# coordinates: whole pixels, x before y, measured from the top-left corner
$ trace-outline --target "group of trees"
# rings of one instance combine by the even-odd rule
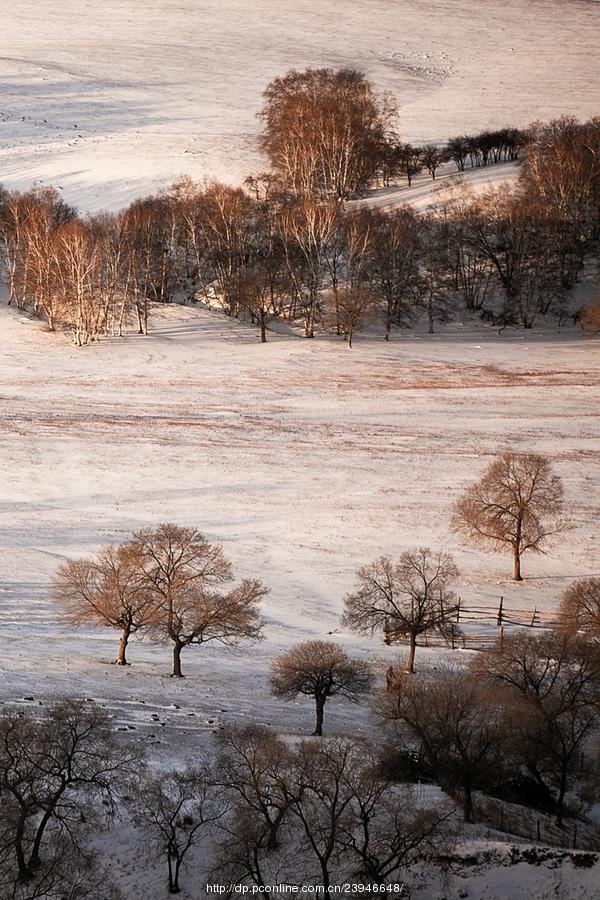
[[[88,840],[94,830],[106,825],[118,807],[132,773],[139,766],[139,755],[132,748],[119,745],[103,711],[93,703],[66,701],[56,705],[40,717],[16,708],[0,714],[0,897],[4,900],[83,900],[112,900],[118,895],[111,890],[107,872],[97,865]]]
[[[447,857],[457,830],[456,803],[468,824],[476,818],[476,798],[487,795],[554,814],[560,828],[567,814],[580,817],[593,802],[599,783],[597,736],[600,722],[600,643],[568,631],[516,632],[463,667],[435,669],[418,676],[395,672],[386,692],[375,694],[378,743],[358,738],[335,737],[297,742],[284,739],[268,728],[251,725],[224,728],[215,745],[186,765],[155,769],[127,737],[118,736],[106,712],[90,701],[67,701],[35,714],[19,709],[0,713],[0,897],[15,900],[116,900],[120,890],[90,848],[95,834],[121,820],[165,858],[168,891],[177,894],[194,847],[201,845],[205,880],[233,885],[312,884],[401,884],[416,861],[436,865]],[[307,642],[273,664],[272,677],[275,691],[300,690],[308,683],[318,705],[329,689],[354,696],[371,688],[371,674],[330,642]],[[413,785],[420,782],[438,783],[450,800],[432,803],[416,797]]]
[[[261,147],[270,165],[270,182],[300,197],[345,200],[361,195],[373,180],[380,180],[387,186],[391,180],[405,175],[410,185],[414,176],[426,169],[434,180],[441,164],[452,161],[461,173],[467,164],[472,167],[518,159],[522,150],[535,136],[536,125],[526,131],[509,128],[452,138],[444,144],[411,145],[401,141],[395,130],[397,115],[396,103],[389,94],[378,94],[362,73],[352,69],[308,69],[301,72],[293,70],[271,82],[264,93],[264,105],[260,114],[264,125]]]
[[[211,642],[230,645],[261,638],[260,600],[269,592],[260,579],[246,579],[225,591],[232,579],[232,570],[219,545],[212,544],[197,530],[168,523],[134,533],[131,539],[117,547],[108,546],[95,557],[65,562],[59,567],[51,590],[67,621],[76,627],[86,623],[108,625],[121,631],[116,665],[126,665],[130,635],[140,631],[153,641],[172,644],[174,676],[182,676],[181,653],[186,646]],[[482,477],[456,501],[451,526],[470,541],[491,550],[509,550],[513,560],[513,580],[521,581],[521,557],[528,552],[543,552],[549,539],[564,529],[562,484],[547,458],[536,454],[506,453],[489,465]],[[397,563],[384,556],[358,570],[355,590],[345,597],[344,624],[361,633],[384,632],[388,641],[399,635],[409,637],[408,671],[412,673],[418,637],[436,632],[448,638],[456,620],[456,599],[451,587],[459,572],[449,554],[423,548],[402,553]],[[274,691],[282,697],[309,692],[317,701],[317,735],[321,730],[323,707],[326,698],[338,692],[350,696],[369,682],[368,672],[355,661],[325,644],[310,642],[283,659],[273,678]],[[304,683],[306,664],[314,676],[320,659],[325,667],[314,682]]]
[[[116,548],[109,546],[94,558],[69,561],[59,567],[52,589],[53,596],[61,606],[67,622],[78,627],[86,622],[106,625],[119,629],[121,634],[116,665],[126,665],[128,641],[133,633],[143,631],[151,640],[172,645],[173,661],[172,676],[182,677],[181,656],[184,647],[212,642],[232,646],[244,639],[259,640],[261,628],[258,604],[268,591],[258,579],[245,579],[227,591],[223,587],[232,581],[232,570],[220,546],[210,543],[195,529],[164,523],[155,528],[137,531],[130,540]]]
[[[563,827],[567,794],[571,791],[580,795],[572,798],[573,810],[583,810],[591,798],[586,795],[586,783],[593,784],[592,798],[598,789],[598,731],[600,724],[600,655],[597,642],[589,641],[585,635],[564,633],[558,630],[535,634],[520,629],[499,642],[491,651],[480,653],[467,669],[447,669],[419,678],[398,672],[382,709],[384,716],[398,724],[398,734],[409,749],[418,750],[438,781],[453,796],[462,799],[465,821],[473,820],[473,792],[477,790],[555,813],[557,826]]]
[[[223,730],[216,743],[185,766],[155,768],[128,738],[118,738],[108,715],[91,702],[67,700],[37,715],[22,711],[0,714],[0,897],[5,900],[117,900],[120,896],[117,872],[108,870],[90,848],[98,834],[116,825],[125,826],[166,860],[167,891],[174,895],[182,890],[182,876],[196,846],[202,845],[203,882],[264,887],[277,883],[330,885],[348,880],[366,885],[401,884],[409,866],[425,858],[433,864],[450,847],[452,803],[442,803],[432,810],[417,802],[411,785],[395,783],[382,769],[379,748],[365,740],[345,738],[291,744],[265,728],[253,725]]]
[[[494,322],[531,327],[537,316],[554,311],[565,321],[572,312],[567,298],[587,258],[596,253],[600,231],[600,121],[581,124],[568,117],[521,132],[510,129],[453,139],[443,148],[417,148],[400,143],[393,130],[394,108],[388,97],[379,97],[364,76],[352,70],[306,70],[275,79],[265,91],[262,146],[271,166],[269,173],[247,179],[244,190],[217,183],[196,184],[184,177],[164,193],[139,200],[120,213],[81,217],[51,188],[34,187],[26,193],[0,192],[0,249],[11,302],[45,319],[49,328],[67,327],[78,345],[105,335],[120,335],[134,321],[140,334],[147,331],[151,302],[193,298],[220,305],[227,314],[259,325],[263,342],[272,319],[303,323],[305,336],[312,337],[317,325],[349,338],[369,321],[380,321],[388,340],[392,326],[404,326],[425,315],[430,331],[461,309],[477,311]],[[454,160],[457,170],[519,156],[523,159],[519,185],[477,196],[462,188],[437,197],[425,215],[406,206],[390,212],[345,203],[377,178],[387,181],[404,173],[409,179],[426,167],[434,178],[441,161]],[[583,315],[582,324],[592,332],[597,321],[593,310]]]

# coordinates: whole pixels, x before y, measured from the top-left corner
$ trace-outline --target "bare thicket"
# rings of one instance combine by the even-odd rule
[[[318,736],[322,735],[323,718],[325,703],[332,697],[341,696],[356,702],[361,695],[370,689],[372,682],[371,665],[367,662],[350,656],[341,646],[329,641],[312,640],[300,643],[276,659],[271,669],[271,688],[275,696],[288,700],[295,699],[299,694],[314,697],[316,711],[316,722],[313,734]]]
[[[66,896],[107,896],[99,891],[95,894],[92,868],[93,858],[85,846],[91,825],[99,825],[113,812],[119,795],[124,791],[139,761],[134,753],[119,747],[105,713],[92,703],[68,701],[56,705],[40,718],[21,712],[7,712],[0,717],[0,873],[0,885],[5,886],[12,880],[16,896],[27,896],[20,889],[36,891],[41,886],[42,892],[31,896],[64,896],[59,891],[64,890]],[[86,870],[89,866],[89,879],[78,879]]]
[[[558,612],[559,631],[573,635],[580,633],[590,640],[600,643],[600,577],[591,577],[576,581],[565,590],[562,596]]]
[[[403,721],[418,742],[441,785],[453,795],[461,795],[464,818],[467,822],[473,821],[473,790],[489,781],[490,775],[496,771],[500,757],[500,742],[504,724],[500,705],[484,682],[476,679],[469,672],[444,670],[427,678],[416,680],[402,675],[396,679],[394,686],[383,708],[387,719]]]
[[[397,564],[385,556],[358,570],[355,589],[345,597],[343,623],[359,633],[372,633],[382,629],[390,639],[396,636],[407,636],[409,641],[409,653],[406,665],[407,672],[414,673],[414,657],[419,636],[432,632],[447,635],[456,616],[456,598],[449,586],[459,573],[451,557],[446,553],[435,553],[426,547],[401,554]]]
[[[561,323],[577,319],[590,334],[598,330],[595,304],[577,313],[569,297],[587,259],[593,259],[599,231],[600,121],[580,123],[567,117],[521,131],[506,129],[450,139],[445,147],[413,147],[398,140],[390,126],[391,107],[360,74],[351,71],[309,70],[276,79],[268,89],[264,113],[265,145],[274,170],[247,180],[244,190],[216,182],[195,183],[184,177],[163,194],[137,200],[120,213],[81,217],[50,188],[36,187],[23,194],[0,191],[0,256],[11,303],[44,319],[50,329],[67,329],[79,346],[106,336],[122,336],[133,324],[141,334],[147,333],[152,303],[201,299],[259,327],[263,342],[271,320],[301,321],[310,338],[318,321],[331,328],[331,305],[335,329],[348,335],[364,317],[361,309],[370,297],[385,311],[385,338],[389,339],[391,326],[405,326],[425,313],[431,331],[435,323],[456,314],[460,303],[502,329],[510,324],[530,328],[539,316],[555,315]],[[452,161],[459,170],[523,156],[518,185],[478,196],[457,188],[451,201],[436,198],[432,215],[421,216],[407,206],[389,211],[345,208],[339,199],[362,189],[371,181],[412,177],[425,166],[434,178],[441,161]]]
[[[476,664],[476,671],[509,692],[505,701],[511,752],[540,785],[553,792],[557,824],[562,827],[567,793],[583,770],[583,752],[600,725],[600,654],[598,646],[579,637],[550,632],[538,635],[520,631],[499,642],[493,652],[483,654]]]
[[[455,504],[452,523],[453,530],[486,549],[497,550],[510,550],[513,560],[513,579],[521,582],[521,557],[527,551],[543,553],[550,537],[564,529],[565,524],[561,518],[563,503],[562,480],[553,472],[550,460],[537,454],[506,453],[488,466],[481,479],[464,493]]]

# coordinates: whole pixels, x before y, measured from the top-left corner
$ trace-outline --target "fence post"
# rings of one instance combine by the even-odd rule
[[[460,620],[461,602],[461,600],[462,599],[459,595],[458,600],[457,607],[456,620],[457,624]]]
[[[451,623],[451,649],[454,650],[455,648],[455,628],[454,623]]]
[[[534,607],[534,611],[532,617],[531,624],[532,628],[534,626],[537,615],[537,607]]]
[[[502,625],[503,613],[503,596],[501,596],[498,610],[497,619],[497,625],[500,626]]]
[[[500,652],[502,652],[504,648],[504,626],[501,626],[500,631]]]

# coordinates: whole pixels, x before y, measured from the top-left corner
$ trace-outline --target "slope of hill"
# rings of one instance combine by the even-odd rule
[[[585,117],[598,113],[600,4],[578,0],[516,0],[475,5],[465,0],[302,0],[258,0],[198,0],[166,3],[162,0],[108,0],[100,4],[77,4],[63,0],[25,0],[7,9],[0,38],[0,78],[3,94],[0,110],[0,182],[23,189],[34,180],[60,185],[66,198],[84,210],[121,207],[131,198],[164,186],[183,173],[238,181],[262,165],[256,151],[257,119],[263,89],[272,77],[293,67],[350,65],[363,69],[379,88],[392,91],[400,107],[400,129],[409,140],[443,139],[455,133],[511,123],[518,126],[567,113]]]

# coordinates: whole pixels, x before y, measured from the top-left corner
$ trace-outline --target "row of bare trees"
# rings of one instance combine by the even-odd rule
[[[50,328],[67,327],[78,345],[105,335],[121,335],[132,322],[141,334],[147,331],[150,302],[197,298],[220,305],[227,314],[259,325],[263,342],[272,319],[303,323],[305,336],[312,337],[317,325],[344,335],[351,346],[353,333],[372,320],[383,324],[386,340],[393,326],[406,326],[425,315],[429,330],[466,307],[501,325],[532,326],[538,316],[554,312],[565,322],[573,314],[568,297],[587,259],[596,258],[600,228],[600,120],[579,123],[568,117],[530,128],[524,150],[522,134],[511,129],[450,141],[444,152],[394,143],[389,99],[378,97],[364,76],[349,70],[309,70],[274,80],[265,93],[263,147],[272,166],[268,174],[247,179],[244,190],[218,183],[196,184],[184,177],[165,193],[136,201],[121,213],[80,218],[53,189],[37,187],[23,194],[0,192],[0,248],[11,303],[45,318]],[[403,171],[410,178],[425,165],[434,177],[441,160],[449,155],[460,169],[522,154],[521,176],[517,187],[477,196],[462,188],[438,193],[425,215],[404,207],[393,212],[347,206],[343,201],[379,174],[381,146],[388,147],[387,179]],[[583,316],[582,324],[594,331],[594,313]]]

